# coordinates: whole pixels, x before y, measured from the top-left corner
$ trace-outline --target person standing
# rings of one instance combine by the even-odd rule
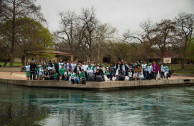
[[[36,65],[34,61],[32,61],[30,65],[30,80],[33,80],[31,79],[35,80],[35,73]]]
[[[155,61],[153,61],[153,66],[152,64],[153,70],[153,77],[156,81],[157,80],[158,68],[158,63],[157,65]]]
[[[27,65],[25,67],[27,80],[29,80],[31,75],[30,70],[30,64],[28,62]]]

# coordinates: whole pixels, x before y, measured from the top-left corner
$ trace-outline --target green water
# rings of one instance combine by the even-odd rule
[[[165,125],[174,126],[194,126],[194,87],[180,87],[152,89],[139,89],[119,91],[103,92],[59,89],[37,88],[32,88],[17,86],[10,85],[0,84],[0,126],[139,126],[156,125],[167,126]]]

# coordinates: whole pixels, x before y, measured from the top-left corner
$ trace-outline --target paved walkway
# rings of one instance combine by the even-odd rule
[[[26,80],[26,73],[24,72],[0,72],[0,78],[6,79],[21,80]],[[171,76],[173,77],[169,78],[170,80],[173,79],[194,79],[194,77],[179,76]]]

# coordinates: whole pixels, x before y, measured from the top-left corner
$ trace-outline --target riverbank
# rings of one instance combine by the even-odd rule
[[[189,86],[194,85],[194,77],[186,77],[174,76],[171,78],[167,80],[148,80],[128,81],[117,81],[97,82],[88,82],[85,84],[72,84],[68,81],[62,81],[46,80],[42,81],[44,80],[38,81],[40,80],[26,80],[25,73],[26,72],[14,72],[16,73],[8,72],[0,72],[0,83],[10,84],[17,85],[33,87],[47,87],[62,88],[81,89],[86,89],[103,90],[122,89],[130,88],[134,88],[153,87],[180,86]]]

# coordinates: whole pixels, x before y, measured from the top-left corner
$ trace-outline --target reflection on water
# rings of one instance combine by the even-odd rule
[[[189,87],[152,89],[148,89],[117,91],[108,92],[86,91],[72,90],[60,89],[32,88],[15,86],[11,85],[0,84],[0,126],[70,126],[93,126],[91,125],[100,126],[122,126],[149,125],[194,125],[194,87]]]

